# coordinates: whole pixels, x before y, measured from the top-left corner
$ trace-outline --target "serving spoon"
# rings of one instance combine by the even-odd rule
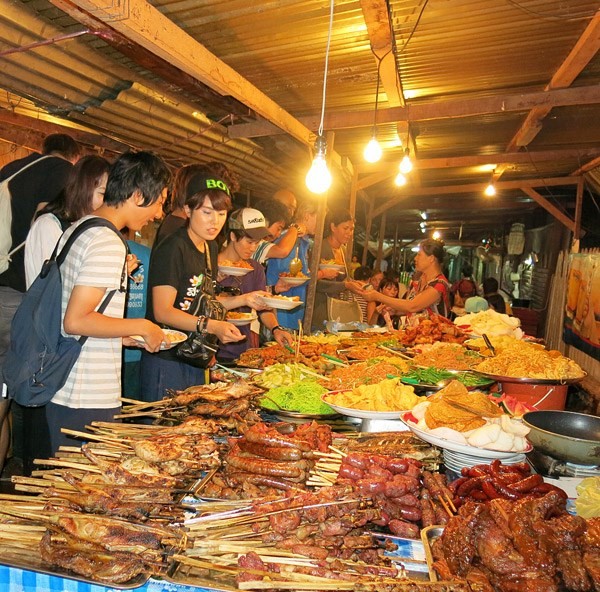
[[[294,258],[290,262],[289,267],[290,275],[295,276],[302,271],[302,261],[298,258],[299,250],[299,246],[297,246]]]

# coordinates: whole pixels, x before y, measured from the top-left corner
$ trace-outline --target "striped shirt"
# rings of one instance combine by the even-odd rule
[[[52,400],[53,403],[73,408],[112,408],[120,406],[122,337],[100,338],[89,337],[85,343],[78,359],[71,371],[63,388],[58,391]],[[111,290],[121,287],[121,279],[126,251],[122,241],[111,229],[104,227],[94,227],[87,230],[77,238],[61,267],[62,285],[62,319],[64,317],[70,296],[75,286],[87,286]],[[117,290],[103,314],[110,317],[123,318],[124,313],[125,293]],[[59,241],[60,246],[81,221],[69,228]]]
[[[252,256],[252,259],[257,261],[262,264],[266,262],[269,257],[268,253],[274,245],[274,243],[270,241],[262,240],[259,244],[256,250]]]

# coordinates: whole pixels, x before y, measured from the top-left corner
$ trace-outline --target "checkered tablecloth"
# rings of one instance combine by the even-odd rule
[[[60,577],[48,575],[26,570],[18,569],[0,565],[0,591],[5,592],[120,592],[120,590],[109,586],[96,585]],[[176,584],[155,580],[150,580],[145,584],[132,590],[136,592],[210,592],[205,588]]]

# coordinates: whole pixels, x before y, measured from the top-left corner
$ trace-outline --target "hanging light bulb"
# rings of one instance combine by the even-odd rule
[[[403,173],[399,172],[396,177],[395,180],[395,184],[400,187],[406,185],[407,181],[406,177]]]
[[[421,230],[422,233],[424,234],[426,232],[426,228],[422,227]]]
[[[331,184],[332,178],[326,163],[326,157],[327,143],[325,138],[320,134],[315,141],[315,154],[312,165],[307,174],[305,181],[308,188],[311,192],[319,194],[328,190]]]
[[[420,228],[422,229],[426,228],[427,225],[426,222],[422,221],[420,224]]]
[[[325,57],[325,66],[324,70],[321,113],[317,137],[315,143],[315,153],[312,165],[307,174],[305,180],[307,186],[310,191],[314,193],[323,193],[329,189],[332,179],[331,174],[327,166],[325,157],[327,148],[327,143],[323,134],[324,116],[326,101],[327,78],[334,9],[334,0],[330,0],[329,24]]]
[[[406,175],[412,171],[413,165],[409,155],[409,148],[405,148],[405,154],[399,165],[400,172]]]
[[[382,155],[382,149],[376,137],[376,129],[374,129],[371,139],[366,146],[364,150],[363,155],[366,161],[370,163],[374,163],[379,161]]]
[[[423,220],[427,220],[428,216],[427,212],[423,211],[419,213],[421,214],[420,215]]]
[[[435,240],[439,240],[441,237],[441,233],[437,230],[433,232],[432,237]]]
[[[496,189],[494,184],[492,180],[486,187],[484,191],[484,195],[488,197],[494,197],[496,194]]]

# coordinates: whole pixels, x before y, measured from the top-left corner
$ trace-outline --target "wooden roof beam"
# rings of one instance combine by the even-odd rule
[[[236,71],[212,53],[203,45],[161,13],[146,0],[127,0],[127,2],[107,2],[103,0],[51,0],[52,3],[76,20],[88,22],[92,19],[114,30],[222,95],[234,97],[283,131],[307,146],[313,146],[315,133],[295,118]],[[343,168],[342,160],[339,154],[331,151],[331,157],[336,166]],[[345,159],[346,168],[351,168],[351,163]]]
[[[549,83],[544,90],[548,92],[557,89],[568,88],[600,49],[600,9],[589,24],[569,54],[557,70]],[[534,107],[528,114],[524,121],[507,146],[507,151],[512,151],[529,144],[537,135],[541,129],[543,119],[550,113],[552,105]],[[502,171],[498,171],[495,176],[499,177]]]
[[[408,197],[434,195],[447,195],[465,193],[483,193],[487,183],[479,183],[477,184],[471,184],[437,187],[407,188],[402,189],[402,194],[396,197],[374,209],[373,213],[373,217],[380,215],[385,211],[395,206]],[[496,186],[497,189],[520,189],[524,191],[527,188],[557,186],[576,185],[580,182],[577,177],[562,177],[558,178],[534,179],[498,182]]]
[[[446,119],[525,111],[539,107],[553,107],[596,104],[600,103],[600,86],[590,86],[544,91],[501,95],[486,97],[441,100],[437,102],[412,104],[410,108],[397,106],[378,110],[377,120],[378,124],[393,123],[406,120],[410,117],[410,121],[421,121]],[[327,130],[345,129],[373,126],[373,114],[369,111],[351,111],[349,112],[329,112],[325,114],[324,125]],[[233,125],[228,128],[228,133],[231,138],[249,138],[280,134],[282,130],[268,121],[260,121]],[[317,129],[320,115],[316,114],[297,118],[301,123],[312,129]]]

